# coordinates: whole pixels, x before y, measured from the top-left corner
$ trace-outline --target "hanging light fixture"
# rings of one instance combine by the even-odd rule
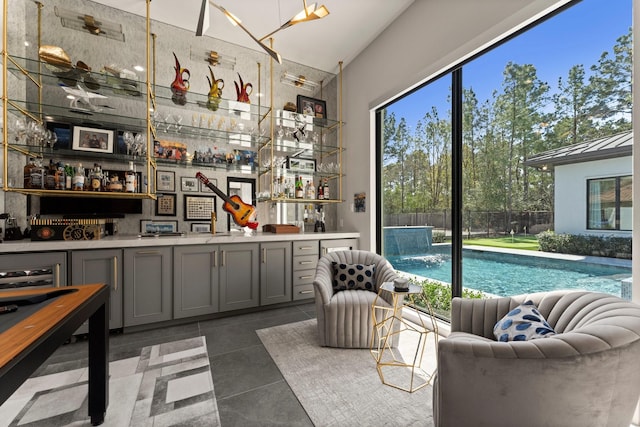
[[[317,3],[313,3],[311,6],[307,6],[306,0],[303,0],[304,9],[278,28],[261,38],[260,41],[261,41],[271,36],[277,32],[292,26],[299,23],[306,22],[314,20],[323,18],[329,14],[328,9],[323,5],[317,8]]]
[[[216,4],[210,0],[202,0],[202,3],[196,31],[196,36],[202,36],[209,26],[209,5],[213,6],[222,12],[234,26],[238,26],[244,31],[264,50],[281,65],[282,61],[280,54],[266,45],[260,40],[259,40],[246,28],[242,25],[241,20],[228,11],[223,7]]]
[[[62,26],[68,28],[81,31],[86,31],[97,36],[105,36],[105,37],[120,41],[125,41],[125,37],[122,31],[122,26],[119,24],[97,18],[91,15],[81,13],[55,6],[54,9],[55,15],[60,18]]]

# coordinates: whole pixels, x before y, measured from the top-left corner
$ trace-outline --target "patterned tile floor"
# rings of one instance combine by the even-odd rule
[[[185,420],[194,417],[194,411],[200,410],[206,412],[207,408],[198,408],[197,404],[207,392],[207,377],[201,368],[203,364],[194,354],[191,369],[187,373],[165,376],[157,388],[146,388],[141,373],[139,380],[146,399],[135,401],[138,388],[115,377],[125,378],[124,374],[140,363],[147,364],[172,364],[168,354],[176,352],[160,344],[204,336],[221,427],[240,426],[312,426],[310,419],[285,381],[256,334],[255,330],[316,317],[313,303],[160,328],[138,332],[110,335],[110,361],[121,361],[112,365],[111,395],[116,396],[110,400],[110,408],[117,406],[123,420],[131,413],[143,413],[142,405],[151,405],[156,416],[154,425],[211,426],[217,425],[217,421],[203,416],[198,422]],[[67,425],[79,426],[84,424],[76,420],[86,418],[86,407],[79,406],[85,392],[77,387],[78,376],[86,375],[86,341],[81,341],[61,346],[33,376],[43,376],[48,386],[55,379],[71,385],[62,388],[57,395],[31,404],[29,411],[21,420],[21,425],[31,421],[33,427]],[[153,425],[146,419],[134,418],[136,426]],[[179,411],[182,406],[195,403],[188,415]],[[54,415],[64,417],[38,421],[44,412],[49,417]],[[118,418],[114,426],[128,425]],[[0,426],[9,425],[7,421],[0,420]],[[172,374],[165,368],[164,375]],[[64,374],[72,377],[59,378]]]

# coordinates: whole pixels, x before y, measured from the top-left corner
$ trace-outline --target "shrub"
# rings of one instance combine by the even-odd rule
[[[545,231],[537,235],[540,251],[580,255],[588,255],[631,259],[632,238],[628,237],[608,236],[583,235],[561,234],[557,234],[552,231]]]
[[[441,232],[437,231],[432,233],[432,243],[444,243],[446,240],[446,236],[444,232]]]
[[[427,305],[424,298],[425,296],[436,314],[446,315],[448,318],[451,308],[451,285],[446,283],[428,279],[424,280],[411,279],[411,283],[421,286],[423,290],[423,294],[415,294],[410,296],[410,301],[419,308],[426,309]],[[463,298],[474,298],[479,299],[484,298],[483,292],[467,289],[463,289]]]

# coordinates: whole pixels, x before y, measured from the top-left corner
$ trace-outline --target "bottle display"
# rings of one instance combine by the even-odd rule
[[[304,198],[304,190],[301,176],[297,176],[296,178],[295,193],[295,198],[300,199]]]
[[[94,163],[94,167],[92,169],[90,173],[90,191],[94,191],[98,192],[102,190],[102,184],[103,176],[100,164]]]
[[[41,159],[35,159],[34,164],[35,165],[31,170],[31,177],[30,188],[35,189],[40,189],[44,188],[45,170],[42,165]]]
[[[35,160],[33,157],[30,157],[27,163],[23,168],[24,172],[24,188],[32,188],[31,181],[31,175],[34,168],[36,167]]]
[[[326,200],[330,199],[330,192],[329,187],[328,178],[324,178],[323,193],[323,199],[327,199]]]
[[[85,170],[81,163],[78,163],[72,182],[73,190],[76,191],[80,191],[84,190],[85,182]]]
[[[317,189],[317,193],[316,198],[319,200],[323,200],[324,198],[324,187],[321,179],[320,178],[319,183]]]

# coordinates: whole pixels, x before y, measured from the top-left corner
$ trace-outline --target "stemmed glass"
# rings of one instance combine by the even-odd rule
[[[177,114],[173,114],[173,119],[175,123],[176,132],[179,132],[182,128],[182,124],[181,124],[183,119],[182,115]]]
[[[146,136],[142,133],[137,133],[134,139],[134,151],[136,155],[142,155],[146,154]]]
[[[124,133],[123,131],[123,140],[125,144],[127,151],[127,155],[133,154],[132,153],[132,147],[134,142],[134,138],[133,133],[129,131],[125,131]]]

